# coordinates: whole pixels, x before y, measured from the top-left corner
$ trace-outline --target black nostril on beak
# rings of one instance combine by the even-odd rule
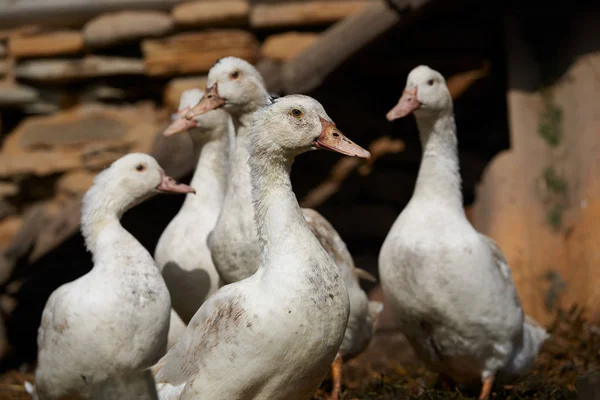
[[[340,135],[337,133],[333,133],[334,138],[335,137],[338,137]]]

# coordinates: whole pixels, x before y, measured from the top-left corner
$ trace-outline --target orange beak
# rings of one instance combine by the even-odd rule
[[[164,193],[184,194],[189,193],[196,193],[195,189],[187,185],[180,183],[176,182],[173,178],[169,176],[161,169],[161,182],[156,188],[159,192]]]
[[[345,155],[363,158],[370,158],[370,152],[356,144],[347,138],[336,128],[335,124],[324,119],[320,118],[322,126],[322,131],[320,135],[313,143],[314,147],[328,150],[340,153]]]
[[[421,106],[417,96],[417,87],[413,87],[415,88],[409,90],[405,90],[396,106],[391,109],[386,115],[386,118],[390,121],[404,117],[409,114],[413,112]]]
[[[164,137],[169,137],[179,133],[185,132],[197,126],[197,122],[193,119],[188,119],[190,120],[184,118],[185,114],[190,110],[190,107],[187,107],[177,112],[177,117],[167,128],[163,133]]]
[[[214,85],[207,89],[199,103],[184,114],[186,119],[191,119],[197,116],[218,108],[225,104],[225,100],[219,96],[217,86],[217,82]]]

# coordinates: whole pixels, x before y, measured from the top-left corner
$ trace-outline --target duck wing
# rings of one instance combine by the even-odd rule
[[[507,260],[499,247],[493,239],[483,234],[479,233],[481,239],[490,250],[493,260],[494,265],[498,268],[500,275],[503,279],[503,282],[507,289],[511,291],[514,305],[521,309],[521,305],[519,296],[513,281],[511,271]]]
[[[243,305],[244,297],[239,289],[238,284],[234,283],[220,289],[203,304],[190,321],[185,331],[179,340],[156,365],[152,368],[155,376],[156,383],[167,383],[173,385],[180,385],[189,381],[196,375],[201,372],[201,366],[206,363],[210,352],[219,352],[225,346],[236,344],[236,335],[239,331],[239,327],[245,320],[246,311]]]

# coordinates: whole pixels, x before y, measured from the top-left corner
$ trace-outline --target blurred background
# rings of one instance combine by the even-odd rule
[[[35,362],[37,329],[44,304],[54,288],[87,272],[92,264],[79,233],[80,201],[98,171],[129,151],[152,153],[169,173],[187,182],[195,165],[188,137],[182,135],[167,139],[160,136],[184,89],[204,87],[206,73],[220,57],[237,56],[255,64],[263,74],[270,91],[278,94],[305,93],[318,99],[343,132],[375,155],[367,162],[319,151],[298,157],[291,178],[301,205],[316,208],[332,223],[345,240],[358,266],[377,275],[377,255],[389,228],[412,194],[422,152],[412,117],[389,123],[384,115],[399,100],[409,70],[424,63],[444,74],[455,102],[465,209],[474,227],[496,239],[508,259],[526,312],[547,326],[557,310],[579,304],[588,320],[600,322],[600,105],[600,6],[596,1],[560,2],[541,6],[529,1],[421,0],[198,0],[0,0],[0,312],[0,372]],[[123,224],[152,252],[163,229],[178,210],[184,198],[158,196],[126,213]],[[365,283],[373,298],[382,298],[377,284]],[[385,316],[381,326],[394,326]]]

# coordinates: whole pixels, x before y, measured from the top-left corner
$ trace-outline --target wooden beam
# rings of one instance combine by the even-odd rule
[[[158,39],[147,39],[142,42],[142,50],[149,75],[171,75],[183,73],[206,73],[218,59],[228,56],[236,56],[253,63],[258,55],[258,42],[250,32],[239,30],[212,30],[201,32],[183,33],[166,38]]]
[[[26,79],[45,82],[70,81],[107,76],[142,75],[146,72],[143,60],[139,59],[121,57],[101,56],[88,56],[81,59],[60,59],[56,58],[44,59],[34,59],[20,63],[16,69],[16,74],[18,78]]]
[[[307,93],[319,86],[331,72],[353,55],[400,21],[400,13],[409,12],[411,16],[433,0],[379,0],[369,2],[370,4],[361,11],[337,23],[321,34],[319,41],[282,66],[283,84],[287,93]]]
[[[293,26],[300,26],[324,24],[332,23],[359,12],[372,2],[368,0],[351,0],[329,1],[310,0],[308,1],[279,4],[273,4],[255,5],[250,14],[250,25],[254,28],[279,28]]]
[[[260,50],[261,52],[261,56],[272,59],[277,61],[284,62],[292,59],[305,49],[313,45],[319,38],[319,34],[314,32],[296,32],[292,31],[268,36],[263,43]]]
[[[252,5],[269,4],[281,4],[292,3],[296,3],[303,0],[249,0],[249,1]],[[344,1],[342,0],[321,0],[319,1],[333,2]],[[377,1],[375,0],[368,0],[371,1]]]
[[[125,9],[132,10],[169,10],[175,5],[184,1],[182,0],[123,0],[119,1],[111,0],[47,0],[43,1],[35,0],[22,0],[14,2],[8,2],[0,8],[0,25],[5,29],[26,24],[37,24],[53,26],[73,26],[80,25],[97,15],[108,12],[120,11]]]
[[[307,93],[321,84],[326,77],[330,73],[353,54],[394,25],[399,21],[399,16],[382,1],[377,1],[367,7],[362,11],[339,22],[324,32],[316,43],[285,64],[282,71],[284,86],[287,93]]]
[[[186,2],[173,8],[171,15],[177,25],[192,27],[198,27],[232,25],[240,25],[247,22],[249,11],[249,5],[247,0],[232,0],[228,1],[218,0],[211,0],[209,1],[198,1]]]
[[[119,43],[134,42],[141,39],[164,36],[170,32],[173,28],[174,23],[170,15],[167,12],[135,10],[137,11],[123,11],[111,13],[106,13],[92,19],[85,24],[82,29],[86,47],[94,48],[103,47],[108,47]]]
[[[163,104],[172,112],[176,111],[178,108],[181,96],[184,91],[197,88],[198,89],[205,90],[206,84],[206,76],[193,76],[189,77],[180,77],[172,79],[165,87],[163,94]]]
[[[56,32],[50,32],[27,36],[19,36],[13,37],[8,41],[9,53],[13,56],[18,58],[48,56],[52,56],[77,53],[83,51],[84,47],[83,35],[77,31],[60,31]]]

